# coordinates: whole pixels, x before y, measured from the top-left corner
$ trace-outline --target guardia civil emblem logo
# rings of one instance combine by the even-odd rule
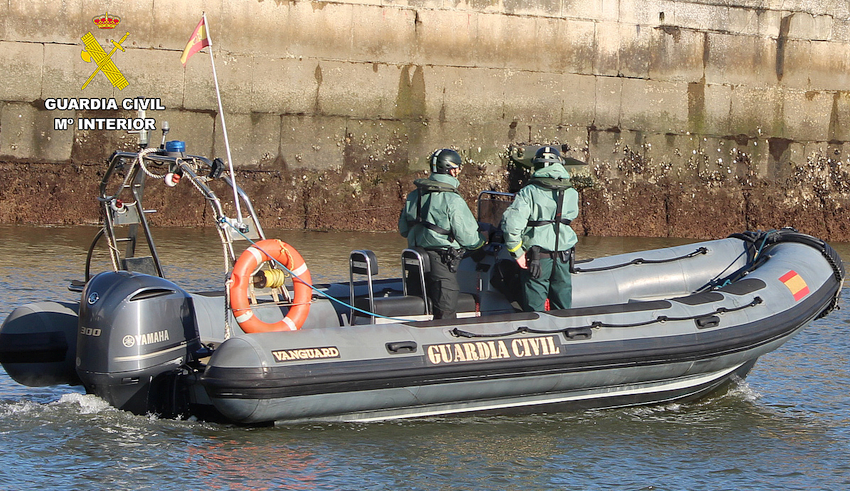
[[[112,59],[117,50],[126,51],[122,44],[129,35],[127,31],[120,41],[110,40],[114,46],[108,54],[90,31],[81,37],[85,47],[80,54],[85,63],[95,62],[96,68],[83,85],[81,90],[85,89],[98,73],[103,73],[112,85],[122,91],[128,84],[127,80]],[[107,12],[92,19],[93,23],[100,29],[115,29],[121,21],[120,17],[114,15],[110,16]]]

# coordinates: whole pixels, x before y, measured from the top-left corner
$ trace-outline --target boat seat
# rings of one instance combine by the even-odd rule
[[[376,297],[372,300],[373,310],[370,311],[381,316],[397,318],[428,315],[425,310],[425,303],[421,297],[408,295],[406,296],[396,296]],[[458,313],[474,313],[476,310],[476,302],[475,298],[472,294],[464,293],[460,293],[458,301]],[[367,310],[370,304],[370,300],[366,297],[360,297],[355,300],[354,306],[360,309]],[[367,317],[366,315],[355,310],[355,316]],[[374,323],[374,316],[372,320]]]
[[[370,250],[355,250],[350,253],[349,259],[350,269],[350,304],[357,308],[371,312],[375,312],[374,294],[372,278],[378,274],[378,269],[377,258],[374,252]],[[355,300],[355,288],[354,275],[365,275],[367,283],[367,302],[363,305],[356,305]],[[350,313],[351,320],[357,315],[364,315],[363,313],[351,308]],[[374,315],[372,319],[374,322]]]
[[[421,298],[425,305],[425,314],[431,314],[430,302],[427,297],[427,292],[425,280],[425,276],[430,270],[430,257],[422,247],[403,249],[401,261],[402,265],[403,296],[415,296]]]

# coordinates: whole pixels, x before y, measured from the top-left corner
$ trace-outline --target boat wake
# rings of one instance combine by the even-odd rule
[[[105,411],[116,410],[110,404],[101,398],[92,394],[70,393],[62,396],[55,404],[65,406],[79,406],[79,414],[96,414]]]

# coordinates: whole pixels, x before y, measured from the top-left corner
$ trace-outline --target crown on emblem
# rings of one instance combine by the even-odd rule
[[[121,19],[120,17],[113,15],[114,16],[109,16],[108,12],[91,19],[95,25],[96,24],[99,29],[113,29],[120,23]]]

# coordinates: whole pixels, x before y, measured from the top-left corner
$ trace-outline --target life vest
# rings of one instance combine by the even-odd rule
[[[558,252],[560,233],[560,225],[570,225],[571,220],[562,217],[562,212],[564,196],[566,190],[573,187],[569,178],[535,177],[529,181],[529,184],[537,186],[541,188],[553,191],[554,197],[556,201],[556,211],[553,219],[547,220],[530,220],[526,223],[528,227],[536,227],[554,224],[555,242],[554,252]]]
[[[422,197],[427,194],[443,192],[450,192],[459,194],[456,188],[450,184],[430,179],[421,179],[415,179],[414,183],[418,191],[416,212],[416,216],[414,220],[408,220],[408,226],[411,228],[416,225],[421,225],[430,230],[438,234],[447,236],[449,242],[454,241],[454,236],[452,232],[422,218],[423,215],[427,215],[427,213],[423,213]],[[430,199],[427,204],[430,208]]]

